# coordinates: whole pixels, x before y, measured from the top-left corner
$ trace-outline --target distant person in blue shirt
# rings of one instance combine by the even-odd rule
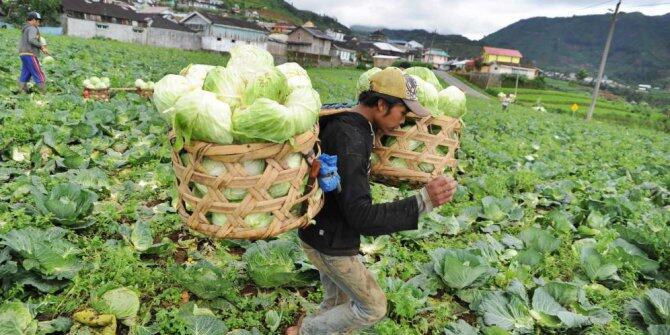
[[[48,52],[45,45],[42,44],[39,28],[40,22],[42,18],[40,14],[36,12],[29,12],[27,15],[27,21],[22,30],[22,36],[19,45],[19,53],[22,64],[21,74],[19,78],[19,84],[21,92],[28,92],[28,83],[31,77],[43,93],[45,89],[46,78],[40,64],[38,57],[41,52]]]

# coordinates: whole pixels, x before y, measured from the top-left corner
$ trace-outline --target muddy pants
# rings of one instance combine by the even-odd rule
[[[317,313],[308,316],[304,319],[300,331],[300,335],[322,335],[345,334],[372,325],[385,317],[387,306],[386,298],[371,272],[361,263],[357,256],[332,256],[321,253],[302,241],[302,246],[311,263],[319,270],[324,293],[324,298]]]

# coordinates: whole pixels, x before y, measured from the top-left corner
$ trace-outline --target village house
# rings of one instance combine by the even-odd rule
[[[345,40],[345,35],[343,32],[330,29],[327,29],[326,31],[326,35],[330,36],[334,41],[344,42]]]
[[[483,47],[482,60],[483,65],[480,70],[481,73],[486,73],[504,75],[517,75],[524,76],[528,79],[533,80],[539,73],[538,68],[525,66],[521,64],[522,54],[517,50],[491,47],[486,46]]]
[[[269,34],[267,41],[267,51],[272,54],[275,59],[275,63],[280,64],[286,62],[286,56],[288,37],[286,34]]]
[[[267,38],[268,34],[266,30],[255,23],[233,18],[220,16],[207,13],[193,12],[179,23],[200,33],[202,37],[202,49],[223,52],[228,52],[233,47],[240,44],[253,45],[263,49],[267,49]]]
[[[225,1],[221,0],[182,0],[177,2],[177,8],[192,8],[213,11],[217,11],[226,9]]]
[[[373,57],[372,55],[373,62],[373,66],[376,67],[381,68],[385,68],[393,65],[396,61],[400,60],[400,57],[396,56],[382,55],[374,55]]]
[[[408,42],[404,45],[408,48],[414,50],[420,50],[424,49],[424,45],[416,41],[413,40]]]
[[[405,57],[405,51],[389,43],[383,42],[375,42],[370,45],[369,53],[373,56],[380,55],[390,56],[394,56],[400,58]]]
[[[63,34],[71,36],[90,38],[98,36],[116,40],[141,44],[176,48],[188,50],[196,50],[201,48],[201,41],[199,36],[192,30],[173,21],[164,18],[160,15],[156,15],[136,13],[131,7],[103,2],[93,2],[82,0],[63,0],[61,5]]]
[[[354,46],[349,43],[342,41],[334,41],[332,45],[333,56],[335,60],[339,61],[343,65],[355,65],[357,61],[357,52]]]
[[[445,67],[448,61],[449,54],[444,50],[431,48],[424,51],[422,61],[426,63],[432,64],[434,68],[438,68],[440,69]]]
[[[287,34],[296,29],[296,26],[285,22],[278,22],[273,25],[272,29],[272,33],[283,34]]]
[[[318,59],[329,59],[331,54],[331,49],[333,38],[321,31],[308,25],[302,25],[304,26],[298,27],[289,34],[288,33],[287,50],[288,51],[294,54],[301,54],[314,55],[318,56]]]
[[[381,29],[379,30],[377,30],[371,33],[369,39],[374,42],[385,42],[387,41],[387,37],[386,36]]]

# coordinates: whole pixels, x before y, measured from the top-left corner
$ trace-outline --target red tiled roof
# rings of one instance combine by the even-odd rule
[[[488,54],[495,55],[504,56],[517,57],[521,58],[523,57],[521,53],[517,50],[491,47],[484,46],[484,52]]]

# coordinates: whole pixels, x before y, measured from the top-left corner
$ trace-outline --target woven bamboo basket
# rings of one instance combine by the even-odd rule
[[[154,91],[153,89],[148,89],[144,90],[144,89],[137,88],[136,91],[139,96],[149,99],[153,97]]]
[[[91,99],[94,100],[109,101],[110,97],[110,90],[108,89],[90,89],[86,88],[83,93],[84,99],[87,100]]]
[[[422,118],[410,112],[406,118],[406,124],[414,124],[407,129],[398,129],[385,136],[375,135],[372,154],[377,156],[378,160],[371,165],[371,174],[373,180],[392,186],[396,186],[402,183],[415,187],[421,186],[433,178],[447,171],[455,172],[457,167],[456,153],[460,145],[461,122],[457,119],[445,116],[433,116]],[[340,113],[349,109],[322,109],[320,116],[325,116]],[[406,166],[392,165],[392,159],[402,159],[406,162]],[[420,143],[420,147],[410,151],[410,143],[414,141]],[[386,145],[389,137],[395,138],[394,144]],[[432,171],[426,167],[432,167]]]
[[[310,167],[303,157],[300,167],[291,169],[283,164],[284,158],[293,153],[306,153],[312,150],[318,151],[318,126],[313,130],[294,137],[294,145],[289,144],[259,143],[240,145],[219,145],[201,142],[193,142],[180,151],[172,150],[172,161],[179,195],[178,200],[178,211],[183,221],[188,227],[208,236],[223,239],[266,239],[294,229],[306,226],[323,206],[323,196],[316,180],[310,178],[305,186],[305,180],[309,177]],[[250,228],[245,225],[244,219],[247,215],[256,213],[272,213],[272,222],[264,228]],[[205,174],[201,164],[205,157],[225,164],[226,171],[217,176]],[[264,160],[267,166],[261,175],[251,176],[244,170],[243,163],[249,160]],[[279,198],[272,198],[268,191],[273,184],[290,182],[289,192],[284,196]],[[231,202],[226,199],[223,191],[229,188],[246,190],[246,194],[241,202]],[[225,215],[226,221],[223,225],[214,224],[207,215]],[[195,182],[207,188],[207,192],[200,196],[196,195]],[[182,164],[181,154],[188,154],[188,164]]]

